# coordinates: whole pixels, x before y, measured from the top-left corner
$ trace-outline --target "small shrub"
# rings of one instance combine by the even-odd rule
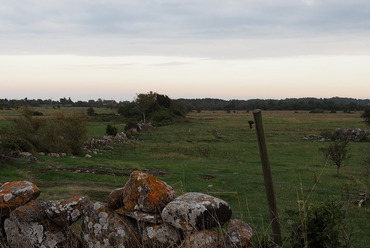
[[[366,107],[365,111],[361,114],[361,118],[363,118],[365,123],[370,126],[370,106],[369,106],[367,107]]]
[[[288,240],[292,248],[310,247],[321,248],[325,248],[329,247],[333,248],[342,247],[351,247],[350,242],[351,236],[346,227],[346,212],[343,207],[343,205],[338,199],[331,199],[318,204],[307,204],[307,202],[302,201],[298,201],[298,210],[288,210],[286,211],[289,217],[287,220],[289,233]]]
[[[35,111],[31,114],[34,116],[43,116],[43,113],[38,111]]]
[[[331,162],[337,166],[337,174],[339,174],[339,170],[341,166],[344,162],[349,160],[351,156],[350,157],[349,150],[349,141],[347,140],[336,140],[330,143],[328,147],[324,148],[320,148],[326,158],[330,160]]]
[[[87,110],[87,115],[90,116],[94,116],[95,115],[95,111],[93,107],[89,107]]]
[[[112,136],[116,136],[118,132],[118,131],[117,127],[110,124],[109,123],[106,127],[106,134]]]

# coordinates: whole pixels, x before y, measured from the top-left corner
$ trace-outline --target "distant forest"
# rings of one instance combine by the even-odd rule
[[[270,110],[294,110],[325,111],[329,111],[333,112],[338,111],[343,111],[347,112],[364,110],[368,106],[370,106],[370,99],[358,99],[350,98],[335,97],[331,98],[290,98],[278,100],[272,99],[228,100],[210,98],[196,99],[177,99],[176,101],[185,105],[188,111],[219,110],[231,111],[236,110],[244,110],[246,111],[255,109]],[[18,108],[22,106],[36,107],[40,107],[44,106],[56,108],[65,107],[101,107],[118,108],[130,103],[129,101],[119,102],[112,100],[101,100],[103,99],[84,101],[72,101],[71,98],[63,98],[56,100],[29,99],[25,98],[25,99],[16,100],[0,99],[0,110],[4,110],[14,108]]]
[[[228,111],[235,110],[251,110],[255,109],[270,110],[299,110],[322,111],[344,111],[346,112],[363,110],[368,106],[370,106],[370,99],[360,99],[348,98],[334,97],[332,98],[289,98],[280,100],[270,99],[233,100],[226,100],[206,98],[204,99],[178,99],[182,102],[194,110],[224,110]]]

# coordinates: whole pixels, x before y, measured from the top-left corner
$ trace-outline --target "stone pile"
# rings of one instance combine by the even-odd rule
[[[362,129],[358,128],[350,129],[344,129],[338,128],[333,131],[329,132],[328,132],[322,135],[311,134],[303,136],[302,139],[305,140],[316,140],[323,141],[342,140],[347,140],[357,142],[363,142],[370,141],[370,130]]]
[[[134,171],[124,186],[111,192],[106,203],[96,202],[92,204],[87,197],[76,196],[64,201],[39,201],[35,199],[41,194],[36,185],[26,181],[18,181],[4,184],[0,186],[1,243],[13,247],[128,247],[132,248],[139,247],[196,247],[200,248],[207,247],[251,247],[250,242],[254,232],[249,225],[240,220],[230,220],[232,213],[230,206],[225,201],[206,194],[192,192],[176,197],[172,187],[151,175],[140,171]],[[75,232],[71,225],[82,218],[79,234]],[[223,234],[217,231],[228,222],[228,229]]]

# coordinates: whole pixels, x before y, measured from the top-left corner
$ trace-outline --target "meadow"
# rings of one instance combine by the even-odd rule
[[[92,158],[70,157],[55,158],[46,156],[38,156],[38,164],[30,164],[24,159],[19,159],[12,163],[0,165],[0,183],[16,180],[27,180],[36,184],[42,191],[40,198],[44,200],[68,198],[73,195],[88,195],[92,201],[106,201],[109,193],[115,188],[123,187],[131,171],[135,169],[145,170],[172,185],[179,196],[185,192],[203,192],[227,201],[233,209],[233,218],[241,218],[255,227],[259,232],[270,232],[269,216],[255,129],[249,127],[248,121],[253,119],[252,112],[201,111],[188,114],[187,121],[175,125],[160,127],[154,127],[136,137],[127,144],[117,144],[114,149],[96,154]],[[370,150],[370,142],[351,142],[351,158],[348,164],[340,169],[340,174],[336,175],[336,167],[326,160],[318,148],[327,146],[327,142],[302,140],[303,135],[316,134],[337,128],[366,128],[359,112],[351,113],[324,113],[312,114],[305,111],[263,111],[262,114],[275,189],[277,203],[284,235],[286,224],[286,209],[297,208],[297,200],[306,200],[310,203],[317,203],[336,196],[349,203],[348,221],[353,233],[355,247],[366,247],[370,242],[370,230],[368,222],[370,218],[370,206],[359,207],[354,203],[358,198],[358,194],[366,190],[364,167],[364,159]],[[103,137],[107,123],[98,122],[89,122],[88,127],[89,137]],[[21,112],[13,110],[1,110],[0,115],[0,127],[10,124],[9,117],[16,118]],[[64,108],[64,112],[86,111],[86,109]],[[47,115],[53,115],[57,110],[41,111]],[[115,123],[120,132],[124,127],[124,123]]]

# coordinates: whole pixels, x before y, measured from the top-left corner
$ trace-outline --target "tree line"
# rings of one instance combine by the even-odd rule
[[[170,101],[176,101],[176,104],[182,104],[186,106],[187,111],[196,110],[196,111],[209,110],[251,110],[255,109],[270,110],[311,110],[340,111],[361,111],[370,105],[370,99],[361,99],[337,97],[331,98],[289,98],[277,100],[273,99],[227,100],[210,98],[194,99],[184,99],[182,98]],[[58,100],[46,99],[30,99],[26,98],[22,99],[0,99],[0,110],[6,109],[17,108],[22,106],[39,107],[45,106],[57,108],[64,107],[105,107],[118,109],[129,105],[133,106],[133,103],[137,103],[137,97],[133,102],[125,101],[117,102],[113,100],[108,101],[103,99],[83,101],[72,101],[70,97],[65,99],[65,97]],[[148,98],[156,97],[154,95],[162,95],[152,92],[153,95]],[[145,94],[139,94],[136,96],[150,95],[150,92]]]
[[[207,98],[201,99],[178,99],[193,110],[201,111],[204,110],[251,110],[255,109],[270,110],[306,110],[313,111],[318,110],[333,111],[361,111],[370,105],[370,99],[360,99],[348,98],[335,97],[331,98],[290,98],[278,100],[272,99],[262,99],[240,100],[227,100]]]

